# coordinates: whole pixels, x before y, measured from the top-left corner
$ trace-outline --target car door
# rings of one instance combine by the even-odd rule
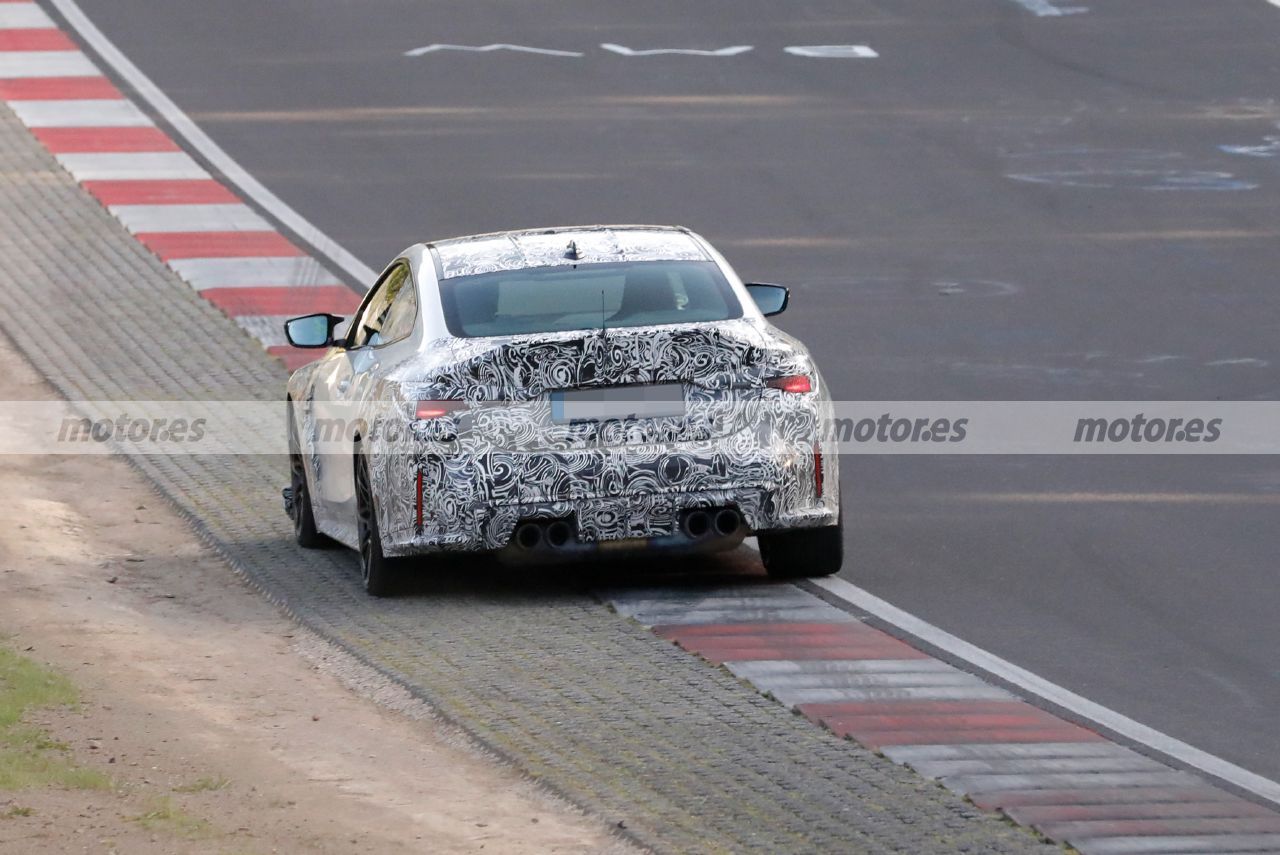
[[[347,333],[345,347],[322,377],[317,377],[315,388],[318,414],[330,428],[327,456],[319,480],[325,506],[323,512],[327,528],[335,531],[344,542],[348,534],[354,539],[355,504],[354,499],[354,437],[358,430],[358,419],[368,411],[364,404],[376,385],[382,347],[404,337],[412,328],[412,320],[416,313],[416,297],[407,263],[400,261],[391,266],[371,291],[354,317]],[[406,302],[413,305],[408,331],[398,319],[404,317]]]

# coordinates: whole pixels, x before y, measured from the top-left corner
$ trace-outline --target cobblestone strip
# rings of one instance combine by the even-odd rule
[[[654,589],[627,588],[604,592],[604,600],[658,634],[726,669],[805,717],[936,780],[982,807],[998,811],[1086,854],[1115,852],[1280,851],[1280,815],[1030,705],[1005,690],[917,650],[793,585],[758,584]]]

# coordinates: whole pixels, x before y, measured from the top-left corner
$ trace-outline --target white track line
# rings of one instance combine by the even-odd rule
[[[1132,750],[1111,742],[1080,742],[1076,743],[1009,743],[925,744],[886,746],[881,749],[884,754],[899,763],[913,763],[919,761],[964,759],[969,758],[1040,758],[1127,757],[1135,754]]]
[[[263,208],[355,281],[367,289],[377,276],[375,272],[273,193],[243,168],[201,129],[108,39],[87,17],[74,0],[49,0],[71,26],[118,75],[127,81],[150,106],[171,125],[176,134],[205,158],[243,194]]]
[[[228,232],[235,231],[273,231],[272,227],[262,218],[246,205],[238,203],[224,204],[156,205],[110,205],[109,209],[131,233]]]
[[[1280,851],[1280,834],[1264,834],[1227,834],[1196,836],[1138,836],[1096,837],[1081,843],[1081,849],[1091,855],[1170,855],[1174,853],[1228,853],[1253,853],[1259,855],[1263,853]]]
[[[0,53],[0,79],[64,77],[98,76],[100,73],[96,66],[80,51],[14,51]]]
[[[0,29],[50,29],[55,27],[53,22],[44,11],[33,3],[0,3]]]
[[[125,100],[72,100],[24,101],[11,101],[10,106],[22,122],[30,128],[57,128],[146,127],[154,124],[133,102]]]
[[[1103,728],[1273,803],[1280,804],[1280,784],[1158,731],[1072,692],[910,614],[840,578],[810,580],[812,584],[838,599],[891,624],[906,633],[1006,682],[1099,725]]]
[[[829,674],[896,674],[953,673],[958,670],[937,659],[909,659],[905,660],[738,660],[722,663],[736,676],[752,680],[786,675],[822,673]]]
[[[218,287],[306,287],[342,284],[318,262],[310,256],[293,257],[248,257],[171,259],[165,263],[198,291]]]
[[[234,317],[233,321],[250,335],[260,341],[264,347],[283,346],[288,344],[283,329],[284,323],[293,316],[287,315],[278,316],[270,315],[243,315]]]
[[[209,175],[197,162],[184,152],[152,152],[130,153],[68,153],[55,155],[56,159],[80,182],[92,180],[190,180],[209,179]]]

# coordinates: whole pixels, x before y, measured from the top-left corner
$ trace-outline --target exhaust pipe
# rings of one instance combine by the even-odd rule
[[[528,550],[536,549],[543,541],[543,531],[541,526],[532,522],[526,522],[518,526],[514,534],[514,540],[521,549]]]
[[[711,515],[701,510],[694,510],[686,514],[681,523],[681,528],[686,535],[693,539],[700,539],[707,535],[711,528],[713,523]]]
[[[568,523],[562,520],[555,520],[547,527],[546,536],[547,542],[554,548],[561,548],[568,544],[572,536],[572,530]]]
[[[741,517],[738,511],[734,509],[727,508],[719,511],[715,514],[714,521],[715,532],[722,537],[727,537],[736,533],[741,523]]]

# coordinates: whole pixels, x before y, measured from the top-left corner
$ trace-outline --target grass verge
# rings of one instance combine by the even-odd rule
[[[68,758],[68,749],[38,728],[25,724],[24,716],[36,709],[75,705],[78,701],[78,692],[69,680],[31,660],[0,646],[0,791],[55,786],[73,789],[109,789],[111,781],[100,772],[75,766]]]
[[[216,792],[224,789],[231,783],[228,779],[221,777],[204,777],[187,784],[175,787],[173,792],[185,794],[190,794],[206,792]]]
[[[166,797],[155,801],[147,812],[132,819],[147,830],[160,831],[190,839],[209,837],[213,832],[212,826],[206,821],[186,813]]]

